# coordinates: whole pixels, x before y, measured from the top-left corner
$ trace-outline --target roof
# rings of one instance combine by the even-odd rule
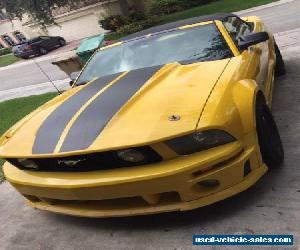
[[[182,26],[195,24],[197,23],[209,21],[219,20],[221,21],[228,17],[237,16],[231,13],[216,13],[216,14],[201,16],[191,18],[173,22],[149,28],[139,32],[130,35],[122,38],[118,41],[125,41],[133,39],[140,37],[142,37],[149,34],[157,33],[168,30],[171,30]]]

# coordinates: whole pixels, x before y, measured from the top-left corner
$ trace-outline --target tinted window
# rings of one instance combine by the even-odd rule
[[[50,40],[52,38],[45,36],[41,36],[40,39],[45,40]]]
[[[38,37],[36,38],[34,38],[30,40],[29,39],[29,43],[34,43],[40,41],[40,38]]]
[[[251,25],[250,25],[239,18],[237,17],[228,17],[223,23],[229,34],[236,44],[238,43],[238,38],[241,36],[251,33]]]
[[[192,28],[172,31],[154,35],[150,37],[128,42],[121,45],[99,51],[91,60],[82,73],[76,84],[82,84],[87,82],[94,78],[106,75],[147,67],[167,64],[173,62],[190,63],[200,61],[206,61],[223,59],[231,56],[231,52],[220,33],[214,24],[209,24]]]

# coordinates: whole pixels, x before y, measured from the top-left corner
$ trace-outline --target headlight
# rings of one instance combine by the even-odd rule
[[[136,149],[127,149],[125,150],[121,150],[116,152],[117,157],[123,161],[128,162],[134,163],[138,163],[146,161],[146,155],[143,154],[143,152]]]
[[[166,144],[179,155],[188,155],[197,152],[205,150],[222,145],[235,141],[236,139],[232,136],[224,131],[218,130],[210,130],[206,131],[198,132],[192,134],[180,137],[166,141]]]
[[[24,168],[27,169],[37,170],[39,168],[37,164],[31,160],[27,159],[19,159],[17,160],[19,164],[20,165]]]

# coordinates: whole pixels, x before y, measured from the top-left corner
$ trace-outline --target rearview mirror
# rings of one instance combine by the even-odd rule
[[[71,80],[69,84],[71,85],[69,86],[73,86],[74,83],[78,76],[79,76],[80,72],[78,70],[77,72],[73,72],[70,74],[70,78]]]
[[[258,44],[265,41],[269,40],[269,34],[266,32],[255,32],[257,33],[252,33],[241,37],[239,38],[238,47],[242,50],[244,50],[251,46]]]

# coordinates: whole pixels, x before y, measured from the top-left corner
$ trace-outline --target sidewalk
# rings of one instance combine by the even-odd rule
[[[61,93],[62,92],[70,88],[69,82],[71,81],[68,77],[67,79],[54,81],[52,82],[48,82],[22,87],[17,88],[9,90],[1,91],[0,92],[0,102],[2,101],[23,97],[34,95],[38,95],[51,92],[58,92],[58,89]]]

